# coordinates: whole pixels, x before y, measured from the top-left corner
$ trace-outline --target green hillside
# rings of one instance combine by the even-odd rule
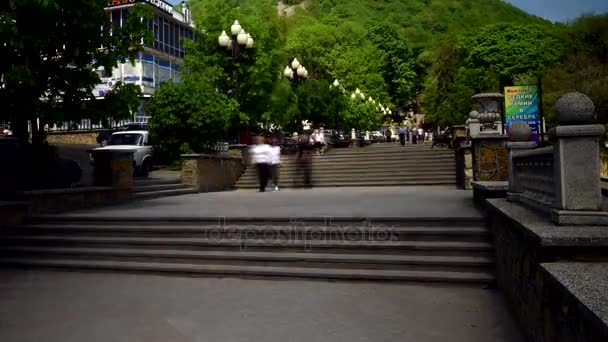
[[[354,22],[361,25],[369,24],[388,23],[395,24],[402,28],[404,37],[410,41],[421,44],[427,44],[428,40],[442,36],[474,31],[484,25],[501,22],[522,23],[544,22],[539,18],[535,17],[509,4],[499,0],[389,0],[377,1],[355,0],[313,0],[308,2],[310,7],[318,10],[319,17],[334,17]]]
[[[392,111],[409,110],[426,114],[429,120],[442,126],[463,123],[471,107],[470,96],[478,92],[499,91],[504,85],[535,82],[538,76],[557,74],[554,70],[571,54],[579,53],[580,49],[568,49],[569,40],[593,39],[604,31],[605,18],[598,18],[582,37],[572,34],[573,30],[590,25],[555,25],[524,12],[501,0],[304,0],[285,0],[280,7],[291,6],[287,14],[280,11],[277,0],[189,0],[195,22],[204,32],[202,41],[191,48],[185,63],[198,82],[207,82],[222,93],[236,99],[241,121],[276,123],[283,125],[305,119],[321,122],[337,121],[336,117],[353,125],[376,125],[376,121],[357,114],[356,120],[347,115],[366,112],[365,108],[356,110],[339,101],[342,97],[327,91],[329,84],[336,78],[349,94],[357,89]],[[255,40],[255,50],[248,53],[253,59],[244,58],[236,63],[229,62],[224,51],[218,48],[217,37],[224,30],[228,31],[234,19],[238,19],[245,29]],[[303,86],[293,87],[280,73],[295,56],[309,70],[310,78]],[[559,82],[548,81],[548,85],[558,85],[546,91],[554,96],[571,88],[559,88]],[[600,58],[596,62],[602,80],[605,61]]]

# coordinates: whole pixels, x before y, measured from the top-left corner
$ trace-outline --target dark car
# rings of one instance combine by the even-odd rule
[[[325,140],[328,145],[332,147],[348,147],[350,144],[350,139],[346,137],[345,137],[343,133],[336,130],[326,130],[324,136],[325,134]]]
[[[123,131],[146,131],[150,129],[147,123],[129,123],[118,128],[111,130],[105,130],[98,133],[97,141],[102,147],[106,146],[109,140],[111,135],[116,132]]]

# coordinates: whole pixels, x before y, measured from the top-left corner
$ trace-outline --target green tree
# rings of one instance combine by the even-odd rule
[[[66,118],[77,119],[87,118],[86,102],[95,100],[92,91],[95,85],[99,83],[99,78],[94,70],[101,66],[110,71],[119,61],[134,60],[135,55],[142,49],[142,38],[149,43],[152,37],[143,18],[151,15],[151,10],[143,5],[133,6],[122,28],[112,26],[104,9],[107,4],[107,0],[11,0],[0,6],[0,55],[2,59],[0,65],[0,105],[5,117],[13,123],[16,135],[27,137],[26,122],[31,120],[33,143],[39,143],[44,139],[40,129],[46,123]],[[128,87],[117,91],[123,94],[129,94]],[[40,119],[40,127],[35,124]]]
[[[468,56],[465,63],[472,68],[483,68],[497,74],[500,79],[500,90],[505,86],[513,85],[516,77],[529,74],[541,77],[551,65],[560,59],[562,52],[561,43],[550,27],[537,25],[526,25],[496,24],[484,27],[480,32],[467,42]]]
[[[220,140],[224,139],[231,120],[238,115],[238,105],[234,99],[222,94],[218,94],[211,84],[190,78],[178,84],[168,83],[163,83],[149,103],[148,111],[151,116],[150,123],[152,140],[161,159],[167,162],[178,160],[181,153],[196,152],[207,152],[206,145],[215,143]]]

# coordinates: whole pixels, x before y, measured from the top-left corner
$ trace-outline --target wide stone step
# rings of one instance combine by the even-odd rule
[[[138,185],[134,186],[133,191],[135,193],[149,192],[153,191],[170,190],[184,189],[188,187],[187,186],[180,183],[174,183],[172,184],[166,184]]]
[[[193,264],[177,263],[134,262],[118,261],[88,260],[66,259],[29,258],[7,258],[0,260],[0,265],[23,267],[27,266],[34,267],[99,270],[110,271],[143,272],[182,275],[238,276],[265,277],[284,277],[329,279],[362,280],[408,281],[425,282],[479,283],[490,283],[494,278],[493,274],[486,272],[456,272],[434,271],[384,270],[344,269],[285,267],[259,266]]]
[[[162,197],[177,196],[189,194],[193,194],[197,193],[195,189],[189,188],[177,188],[179,189],[159,190],[154,191],[136,192],[134,195],[135,198],[140,200],[147,199],[161,198]]]
[[[493,250],[493,246],[487,242],[453,241],[351,241],[326,239],[316,240],[288,239],[284,240],[276,239],[244,239],[236,238],[232,239],[200,238],[161,238],[139,237],[119,237],[38,235],[40,236],[6,236],[3,241],[5,245],[27,245],[95,247],[140,248],[149,248],[153,246],[172,249],[176,248],[194,250],[216,248],[216,250],[228,250],[277,251],[294,250],[305,251],[328,250],[344,253],[378,252],[391,253],[404,253],[411,252],[420,254],[451,255],[465,255],[469,256],[486,255]]]
[[[211,226],[218,227],[229,225],[237,225],[250,227],[271,226],[276,227],[297,225],[301,227],[336,227],[340,228],[357,226],[390,227],[484,227],[485,222],[482,216],[464,217],[465,216],[451,217],[355,217],[295,217],[291,218],[279,217],[233,217],[227,218],[191,216],[190,217],[152,216],[141,217],[137,216],[127,216],[123,217],[88,215],[55,214],[35,216],[28,219],[30,224],[81,225],[132,225],[147,226],[170,225],[177,228],[183,225],[195,225],[201,227]]]
[[[141,179],[135,179],[134,182],[134,187],[143,186],[160,185],[181,184],[181,180],[178,178],[164,179],[166,178],[145,178]]]
[[[122,236],[195,238],[206,238],[225,239],[229,238],[266,239],[275,238],[282,239],[306,238],[310,240],[319,239],[346,240],[389,241],[407,240],[412,241],[435,240],[464,241],[487,241],[490,234],[488,230],[481,225],[477,226],[427,227],[423,226],[404,227],[378,226],[373,227],[359,226],[325,226],[299,227],[296,223],[292,226],[257,226],[235,225],[209,226],[191,225],[151,225],[119,224],[31,224],[8,231],[19,235],[28,234],[35,236],[45,234],[75,236],[114,236],[118,234]]]
[[[389,169],[392,167],[410,167],[414,166],[423,168],[432,169],[435,167],[445,167],[456,168],[456,162],[452,160],[447,161],[425,160],[410,160],[404,159],[385,161],[369,161],[353,160],[337,162],[333,162],[329,160],[317,159],[311,162],[312,166],[315,167],[325,169],[335,169],[372,168],[376,170]],[[281,162],[281,167],[296,167],[299,165],[296,161]]]
[[[337,254],[329,253],[292,252],[280,253],[240,251],[199,251],[156,249],[81,248],[67,247],[23,247],[17,246],[0,250],[1,253],[10,258],[25,258],[29,257],[55,259],[102,260],[174,263],[229,265],[300,267],[315,268],[368,269],[434,270],[453,271],[487,272],[489,268],[494,266],[494,260],[490,257],[446,256],[418,255]]]
[[[439,158],[454,159],[455,157],[454,153],[420,151],[420,152],[393,151],[395,152],[372,152],[358,153],[354,152],[350,153],[337,153],[335,154],[327,153],[323,155],[316,155],[317,157],[331,159],[348,159],[352,158],[369,159],[381,159],[404,158],[413,158],[417,159],[434,158]],[[289,155],[285,156],[288,157]]]
[[[325,175],[340,176],[345,176],[349,175],[358,176],[372,176],[376,177],[389,176],[393,176],[397,175],[406,177],[408,176],[412,177],[425,175],[428,176],[448,176],[455,177],[456,173],[454,169],[432,170],[425,171],[423,175],[417,169],[398,168],[394,168],[396,169],[372,171],[366,169],[350,170],[327,170],[323,171],[316,169],[312,170],[313,175],[321,172]],[[302,171],[294,167],[295,168],[280,168],[279,171],[281,176],[289,176],[298,175]],[[240,179],[253,178],[257,179],[257,172],[247,172],[241,176]]]
[[[456,186],[456,182],[454,179],[448,180],[420,181],[384,181],[380,180],[376,181],[358,181],[348,182],[344,181],[338,182],[316,182],[313,178],[313,187],[371,187],[376,186],[380,187],[389,186]],[[236,188],[243,189],[257,189],[258,186],[253,183],[246,183],[242,184],[238,183]],[[295,185],[284,180],[280,182],[280,187],[285,188],[298,187],[301,185]]]
[[[397,180],[405,181],[444,180],[446,179],[454,181],[457,175],[448,173],[447,174],[429,175],[421,174],[407,175],[397,174],[399,173],[391,174],[358,173],[341,174],[320,172],[311,172],[312,179],[316,181],[328,181],[332,182],[337,181],[355,181],[384,180],[382,181]],[[298,179],[303,177],[303,175],[297,171],[292,172],[280,173],[280,178],[284,180],[297,178]],[[259,176],[252,174],[242,176],[238,182],[257,181]]]

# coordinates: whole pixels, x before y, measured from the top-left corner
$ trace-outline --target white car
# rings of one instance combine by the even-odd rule
[[[133,150],[134,166],[135,175],[147,176],[153,165],[153,147],[149,145],[149,131],[122,131],[111,134],[107,146],[94,149],[93,151],[106,150]]]

